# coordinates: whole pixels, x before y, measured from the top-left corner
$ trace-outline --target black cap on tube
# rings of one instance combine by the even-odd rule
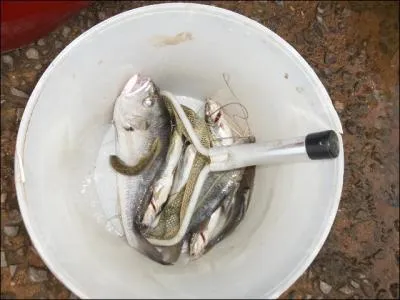
[[[305,143],[307,153],[310,159],[314,160],[323,159],[329,159],[336,158],[339,154],[339,143],[338,138],[336,132],[332,130],[327,130],[329,131],[325,131],[314,133],[309,134],[306,136]]]

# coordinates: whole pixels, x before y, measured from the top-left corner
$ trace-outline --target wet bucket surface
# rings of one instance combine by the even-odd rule
[[[325,89],[311,68],[291,46],[265,27],[245,17],[223,9],[195,4],[177,3],[148,6],[126,12],[104,21],[83,34],[62,51],[45,72],[33,92],[24,113],[18,134],[15,167],[18,200],[23,218],[33,243],[52,272],[80,298],[199,297],[236,298],[240,297],[277,298],[304,272],[320,250],[329,232],[339,204],[343,178],[343,145],[338,159],[257,168],[252,200],[247,215],[235,232],[198,261],[185,265],[167,267],[156,264],[130,248],[122,239],[106,230],[106,224],[94,178],[99,150],[110,125],[114,100],[132,73],[141,72],[152,77],[161,89],[201,99],[227,87],[222,74],[229,74],[230,85],[249,113],[249,124],[259,142],[305,135],[309,133],[329,129],[342,133],[340,121]]]

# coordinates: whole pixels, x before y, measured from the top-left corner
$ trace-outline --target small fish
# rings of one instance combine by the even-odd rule
[[[163,205],[167,201],[173,182],[174,178],[174,174],[177,168],[183,149],[183,138],[181,134],[179,134],[177,130],[174,130],[171,138],[166,160],[166,165],[160,178],[156,182],[153,187],[153,194],[148,207],[142,220],[142,224],[147,227],[153,227],[157,224],[153,224],[156,217],[160,211]]]
[[[220,219],[221,214],[220,210],[222,203],[227,202],[226,199],[234,199],[243,177],[244,169],[238,169],[236,170],[211,173],[207,179],[202,189],[202,196],[199,200],[189,226],[189,230],[193,232],[190,246],[191,252],[195,257],[200,256],[210,239],[204,239],[205,236],[209,237],[216,226],[205,226],[202,230],[201,225],[217,218]],[[242,131],[235,131],[231,130],[235,125],[227,116],[222,106],[217,102],[207,98],[206,105],[206,120],[211,129],[213,140],[213,146],[228,146],[234,144],[248,142],[252,142],[253,138],[240,135]]]
[[[255,166],[247,167],[243,175],[243,179],[237,191],[235,191],[228,197],[224,201],[221,205],[218,210],[214,212],[210,219],[214,218],[218,218],[218,226],[210,226],[203,228],[200,232],[193,234],[189,248],[191,259],[196,259],[205,254],[221,241],[235,230],[245,216],[250,201],[255,172]],[[205,230],[207,238],[203,240],[202,233],[204,235]]]
[[[195,230],[203,221],[211,216],[228,194],[238,186],[242,178],[243,169],[242,169],[223,172],[214,172],[209,175],[202,188],[201,197],[198,202],[189,227],[189,230]],[[210,99],[207,99],[205,109],[205,119],[211,131],[212,146],[228,146],[235,143],[234,137],[235,137],[231,129],[231,125],[228,121],[225,115],[225,112],[219,103]],[[244,140],[240,140],[236,143],[244,142]]]
[[[216,172],[210,174],[206,180],[202,188],[199,199],[189,225],[188,230],[191,231],[195,231],[199,229],[200,225],[212,215],[226,198],[235,190],[239,187],[243,172],[242,170],[232,170],[234,171]]]
[[[206,101],[205,109],[206,117],[206,121],[209,126],[213,136],[213,146],[228,146],[234,144],[234,137],[229,123],[226,119],[224,110],[222,109],[220,104],[208,98]]]
[[[228,146],[237,142],[243,139],[245,139],[244,143],[251,143],[255,142],[255,137],[251,133],[247,123],[248,113],[244,106],[235,102],[227,105],[223,106],[212,98],[208,98],[205,105],[206,119],[214,135],[219,137],[218,140],[219,144],[223,146]],[[241,113],[238,111],[234,114],[235,118],[226,112],[229,105],[232,109],[233,105],[236,109],[240,108]]]
[[[145,167],[136,174],[117,173],[118,201],[122,224],[128,244],[158,262],[164,264],[168,264],[159,250],[148,242],[140,233],[140,221],[150,200],[150,188],[157,175],[162,171],[168,148],[170,132],[170,117],[163,98],[159,96],[157,88],[150,78],[137,74],[128,81],[120,95],[115,102],[113,118],[113,123],[116,130],[116,154],[119,162],[123,162],[123,166],[136,166],[143,162],[143,157],[156,156],[144,159],[151,162],[151,167]]]

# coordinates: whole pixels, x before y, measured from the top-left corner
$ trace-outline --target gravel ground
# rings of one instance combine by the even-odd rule
[[[227,8],[245,15],[263,24],[292,44],[314,69],[326,87],[340,116],[344,129],[345,163],[344,187],[340,207],[332,230],[326,243],[309,269],[281,298],[296,299],[351,298],[399,298],[399,75],[399,4],[395,2],[305,2],[277,1],[233,2],[211,2],[217,6]],[[33,247],[22,222],[18,207],[13,180],[13,156],[18,125],[29,96],[41,74],[60,51],[70,42],[93,25],[118,13],[143,5],[144,2],[112,1],[97,3],[82,11],[52,33],[25,47],[1,55],[1,295],[1,299],[26,298],[76,298],[48,270]]]

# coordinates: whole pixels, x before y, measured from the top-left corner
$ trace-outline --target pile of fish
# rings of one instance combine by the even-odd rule
[[[174,264],[183,253],[191,259],[197,259],[234,230],[245,215],[249,202],[254,175],[254,167],[221,172],[210,172],[205,179],[195,206],[190,206],[191,197],[196,184],[201,178],[201,170],[210,163],[209,158],[196,151],[191,139],[182,121],[167,97],[161,95],[157,87],[150,78],[137,74],[128,81],[114,105],[113,124],[116,131],[116,154],[110,157],[110,162],[117,175],[119,214],[126,239],[129,245],[161,264]],[[254,142],[254,136],[244,137],[234,128],[233,120],[224,112],[224,108],[215,100],[207,99],[205,105],[205,113],[203,117],[185,105],[181,105],[193,128],[204,147],[228,146],[233,144]],[[190,221],[185,226],[184,217],[190,216]]]

